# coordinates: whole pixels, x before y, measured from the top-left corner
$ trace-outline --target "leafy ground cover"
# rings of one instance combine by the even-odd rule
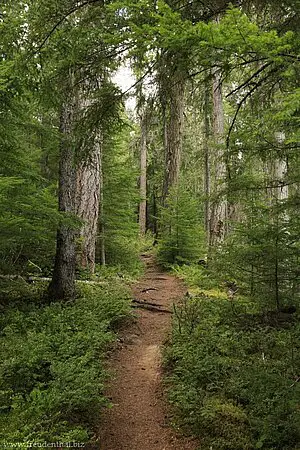
[[[116,279],[98,285],[80,285],[80,294],[75,302],[44,304],[41,298],[41,283],[37,283],[39,288],[29,286],[24,283],[16,289],[16,280],[13,289],[8,281],[1,289],[5,303],[5,308],[0,320],[0,352],[1,356],[0,375],[0,441],[3,445],[7,442],[86,442],[90,440],[99,422],[100,412],[110,404],[103,394],[108,374],[104,366],[104,359],[107,351],[116,337],[116,331],[120,323],[130,315],[129,302],[129,293],[123,282]]]
[[[171,341],[165,352],[165,360],[169,397],[175,411],[174,422],[201,438],[201,449],[228,450],[273,449],[288,450],[300,448],[300,416],[299,412],[300,384],[299,380],[300,366],[300,328],[296,313],[267,311],[248,298],[238,295],[233,298],[228,298],[222,289],[209,275],[207,270],[200,267],[183,266],[175,268],[177,273],[194,287],[190,290],[195,293],[185,297],[180,306],[176,308]]]

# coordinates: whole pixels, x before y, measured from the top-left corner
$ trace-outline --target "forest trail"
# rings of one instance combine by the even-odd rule
[[[101,450],[194,450],[198,447],[195,441],[178,435],[169,425],[167,408],[161,385],[161,347],[165,341],[171,326],[171,315],[166,310],[172,311],[172,304],[184,294],[185,290],[183,284],[177,279],[161,271],[155,263],[152,257],[142,257],[146,264],[146,271],[144,276],[133,288],[133,298],[137,300],[137,321],[125,330],[121,339],[120,348],[114,353],[110,362],[110,368],[115,372],[116,376],[106,394],[111,399],[113,406],[104,416],[99,436]],[[140,309],[141,302],[146,302],[156,310]],[[157,311],[160,307],[164,312]]]

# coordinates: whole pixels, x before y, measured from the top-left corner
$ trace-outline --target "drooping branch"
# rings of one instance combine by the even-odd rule
[[[255,78],[262,72],[272,64],[270,62],[265,64],[253,74],[244,82],[236,88],[226,95],[226,98],[230,97],[230,96],[239,91],[243,88],[248,86],[251,81]]]
[[[231,134],[238,116],[240,110],[243,105],[252,94],[257,88],[257,85],[256,85],[249,91],[247,93],[242,99],[239,103],[237,107],[236,111],[230,126],[228,132],[226,140],[226,145],[228,149],[230,144],[230,140]]]
[[[55,24],[45,37],[34,53],[35,54],[39,53],[44,46],[55,32],[66,19],[79,10],[89,5],[99,2],[103,5],[103,0],[87,0],[83,2],[74,7],[64,14],[62,18]]]
[[[151,74],[154,68],[157,64],[157,61],[155,61],[150,67],[142,76],[138,78],[138,80],[131,85],[128,89],[121,93],[123,94],[120,95],[124,96],[133,89],[137,86],[150,74]]]
[[[240,110],[247,100],[272,74],[276,73],[276,71],[280,68],[278,67],[273,69],[268,73],[268,74],[256,83],[255,83],[254,87],[247,92],[238,104],[237,108],[234,115],[233,119],[229,128],[226,140],[226,145],[228,149],[230,145],[230,138]]]

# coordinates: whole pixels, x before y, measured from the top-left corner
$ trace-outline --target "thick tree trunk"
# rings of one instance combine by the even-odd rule
[[[158,239],[158,222],[157,218],[158,214],[158,208],[157,193],[155,189],[153,191],[153,232],[156,242]]]
[[[215,146],[215,162],[214,160],[215,175],[214,190],[211,208],[210,223],[210,246],[213,247],[222,242],[226,234],[228,212],[227,201],[222,191],[224,188],[224,184],[226,177],[226,166],[223,153],[224,151],[224,116],[222,96],[221,74],[219,70],[214,70],[213,77],[213,134]]]
[[[140,193],[139,216],[139,226],[141,235],[145,235],[146,231],[146,224],[147,202],[147,113],[148,112],[144,111],[141,116],[141,129],[140,152]]]
[[[204,162],[204,190],[205,198],[204,213],[205,227],[207,238],[208,245],[210,241],[210,193],[211,189],[210,182],[210,154],[209,150],[210,136],[210,123],[209,92],[209,83],[206,83],[205,95],[204,104]]]
[[[289,195],[289,189],[287,185],[284,185],[284,181],[286,177],[288,171],[287,160],[278,160],[278,159],[273,162],[274,166],[273,167],[273,172],[276,184],[280,185],[282,182],[282,185],[277,188],[275,193],[277,200],[284,200],[288,199]],[[285,134],[282,132],[275,132],[275,138],[279,146],[283,144],[285,140]]]
[[[97,233],[99,211],[100,189],[101,155],[101,146],[100,139],[96,137],[92,150],[84,149],[87,155],[85,159],[78,162],[74,138],[74,126],[76,121],[89,106],[88,93],[83,90],[79,96],[72,87],[73,82],[70,77],[69,91],[66,95],[67,99],[63,107],[60,126],[62,139],[60,150],[59,185],[59,210],[69,216],[69,220],[76,217],[83,221],[83,227],[79,230],[75,225],[62,222],[57,233],[57,246],[55,263],[52,282],[49,287],[49,296],[54,299],[66,299],[75,297],[75,276],[76,264],[93,272],[95,265],[95,248]],[[81,243],[76,249],[76,241]]]
[[[288,199],[289,195],[289,189],[287,185],[284,185],[284,181],[286,177],[287,171],[287,165],[286,161],[282,160],[275,160],[272,165],[272,170],[274,178],[274,184],[278,186],[277,187],[273,189],[273,194],[277,200],[281,201],[284,200]]]
[[[289,191],[288,186],[284,185],[284,181],[286,177],[288,168],[286,160],[273,159],[270,163],[270,175],[275,187],[271,189],[271,196],[270,205],[271,207],[275,205],[279,206],[283,201],[288,199],[289,195]],[[277,235],[275,241],[274,270],[274,286],[275,288],[274,297],[277,309],[279,312],[281,305],[280,291],[281,286],[280,267],[279,263],[280,259],[279,248],[279,238],[280,226],[283,221],[288,221],[289,218],[286,212],[277,210],[277,215],[272,217],[272,212],[270,218],[276,228]],[[276,132],[275,135],[275,139],[280,147],[284,143],[285,137],[284,133]]]
[[[165,167],[163,191],[163,203],[165,204],[171,188],[178,186],[180,167],[183,135],[184,119],[185,91],[185,76],[183,72],[177,70],[170,78],[170,85],[168,93],[168,106],[165,139]]]
[[[74,218],[75,210],[76,177],[75,160],[75,152],[72,138],[75,108],[74,99],[71,94],[68,101],[63,105],[60,122],[61,141],[60,150],[59,177],[59,211],[65,214],[66,219]],[[75,241],[77,232],[73,224],[61,222],[57,235],[57,244],[55,262],[53,276],[48,290],[49,298],[55,300],[63,300],[75,297],[75,279],[76,257]]]
[[[77,260],[80,267],[88,270],[93,274],[95,269],[95,250],[97,237],[99,212],[100,194],[100,179],[101,157],[101,143],[99,138],[97,138],[92,150],[89,151],[86,159],[80,162],[77,171],[76,207],[77,216],[82,219],[84,223],[80,231],[80,243]]]
[[[101,150],[100,152],[100,157],[99,176],[100,190],[99,213],[99,243],[100,259],[100,263],[102,266],[106,266],[105,238],[104,217],[104,190],[103,185],[104,187],[103,172],[103,155]]]
[[[270,206],[272,206],[283,200],[286,200],[289,196],[289,187],[284,184],[288,169],[287,165],[287,161],[283,159],[273,158],[265,165],[264,170],[266,174],[267,178],[267,183],[271,185],[266,189],[267,199]],[[278,145],[282,145],[285,139],[284,133],[276,132],[275,135],[275,139]]]
[[[77,262],[78,266],[92,273],[95,271],[96,251],[96,244],[99,237],[100,262],[105,265],[105,254],[103,232],[103,185],[102,162],[102,135],[101,130],[92,127],[83,142],[82,150],[86,157],[78,163],[77,176],[76,211],[78,217],[83,221],[83,225],[80,231],[79,237],[80,237],[77,249]],[[99,89],[99,81],[88,81],[82,83],[81,89],[79,95],[79,109],[78,114],[84,121],[87,112],[93,105],[93,94],[96,89]],[[98,230],[100,235],[98,236]]]

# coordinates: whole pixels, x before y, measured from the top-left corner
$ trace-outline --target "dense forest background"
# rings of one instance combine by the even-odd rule
[[[2,1],[0,6],[0,290],[1,326],[0,407],[0,439],[4,442],[74,440],[88,442],[93,436],[96,418],[108,404],[102,393],[107,375],[103,363],[104,354],[115,335],[118,323],[131,314],[127,284],[141,274],[140,251],[154,251],[159,263],[185,280],[190,289],[180,308],[175,309],[172,339],[165,351],[170,400],[176,411],[176,423],[201,439],[203,449],[298,449],[300,444],[299,383],[300,172],[299,155],[300,68],[299,1],[263,1],[90,0]],[[133,75],[132,87],[123,93],[114,78],[126,65]],[[126,109],[126,99],[134,97],[135,110]]]

